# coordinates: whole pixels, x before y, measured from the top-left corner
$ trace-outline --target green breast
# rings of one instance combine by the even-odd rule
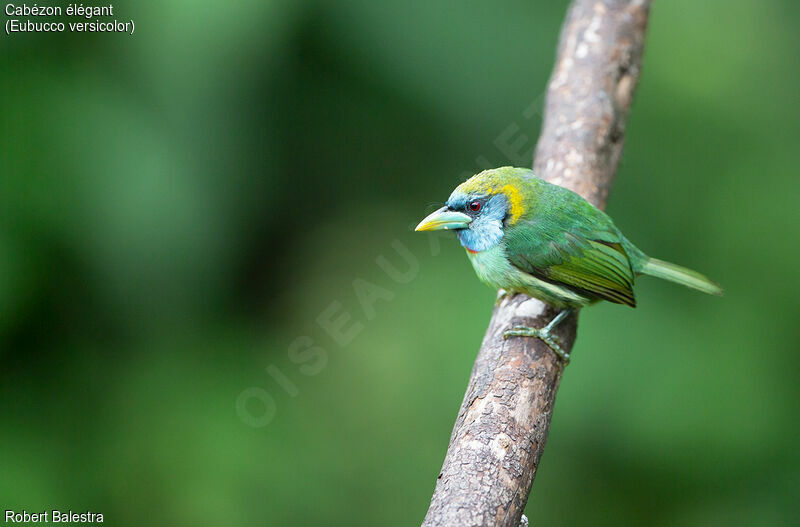
[[[521,272],[511,265],[506,257],[504,248],[502,244],[498,244],[493,247],[484,251],[476,252],[466,251],[479,279],[493,288],[507,288],[510,284],[515,283],[519,279],[515,276]]]
[[[503,243],[499,243],[490,249],[475,253],[467,251],[470,260],[479,279],[494,289],[503,289],[507,291],[524,293],[556,307],[564,308],[569,307],[578,307],[590,304],[593,300],[558,284],[543,281],[516,268],[508,261]]]

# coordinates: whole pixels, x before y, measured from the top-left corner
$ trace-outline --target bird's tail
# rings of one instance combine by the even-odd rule
[[[644,264],[641,270],[642,273],[648,275],[671,281],[702,292],[719,296],[724,293],[721,287],[703,275],[690,269],[667,262],[653,258],[649,258]]]

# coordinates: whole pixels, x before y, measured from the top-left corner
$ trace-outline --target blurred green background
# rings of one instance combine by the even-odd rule
[[[114,4],[119,19],[136,21],[136,35],[27,34],[0,40],[0,508],[96,510],[112,525],[276,525],[409,526],[423,519],[495,295],[478,281],[455,238],[415,235],[410,228],[465,176],[488,166],[529,165],[566,2],[255,1],[235,4],[180,1]],[[711,298],[649,278],[637,284],[638,310],[603,304],[583,312],[574,360],[562,381],[548,445],[526,512],[536,525],[797,525],[800,521],[800,450],[796,447],[800,394],[800,272],[798,37],[800,14],[795,1],[678,1],[654,2],[641,81],[609,210],[628,236],[649,254],[699,269],[726,286],[726,297]],[[355,333],[342,346],[316,320],[329,308]],[[375,261],[381,256],[400,271],[409,269],[397,246],[415,262],[402,283],[392,280]],[[354,289],[367,281],[381,298],[364,310]]]

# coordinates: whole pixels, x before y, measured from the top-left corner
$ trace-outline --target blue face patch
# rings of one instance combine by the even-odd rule
[[[451,209],[461,211],[474,217],[468,228],[456,231],[460,243],[467,249],[474,252],[484,251],[496,245],[503,238],[503,222],[508,212],[509,207],[507,198],[502,194],[497,194],[489,198],[463,195],[451,196],[447,204]],[[476,200],[482,202],[479,212],[473,212],[469,210],[468,204]]]

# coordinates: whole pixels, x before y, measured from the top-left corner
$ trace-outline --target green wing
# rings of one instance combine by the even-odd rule
[[[580,202],[569,201],[551,209],[521,220],[518,224],[506,230],[506,251],[510,262],[519,269],[538,278],[565,286],[587,296],[636,307],[633,289],[634,274],[629,257],[622,244],[622,237],[608,216],[581,199]]]

